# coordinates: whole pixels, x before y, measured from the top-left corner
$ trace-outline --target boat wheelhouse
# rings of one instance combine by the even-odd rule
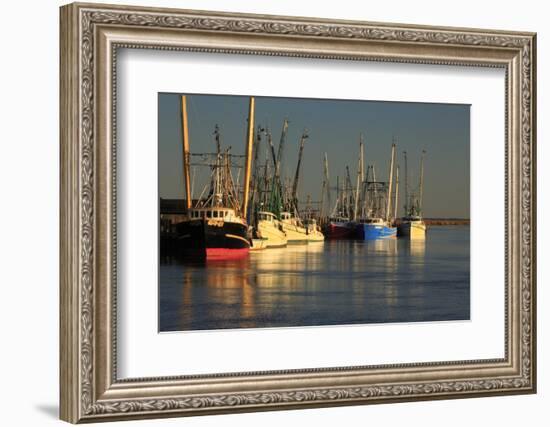
[[[256,218],[257,229],[261,238],[265,240],[265,244],[267,248],[283,247],[287,245],[287,237],[284,231],[281,223],[273,213],[265,211],[261,211],[257,213]]]
[[[295,216],[290,212],[281,212],[281,221],[284,232],[286,233],[288,244],[306,244],[308,240],[307,230],[301,220],[301,219]]]

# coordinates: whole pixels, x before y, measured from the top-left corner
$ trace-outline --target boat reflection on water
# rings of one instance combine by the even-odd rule
[[[404,242],[408,247],[410,256],[421,258],[424,258],[426,249],[426,240],[424,239],[421,239],[417,240],[412,240],[404,241]]]
[[[424,241],[392,239],[371,241],[357,240],[327,240],[323,243],[272,248],[250,253],[246,258],[231,260],[209,260],[194,262],[173,258],[162,258],[160,268],[160,331],[178,331],[351,324],[454,320],[468,320],[470,315],[469,282],[469,238],[467,229],[441,227]]]
[[[292,294],[304,284],[303,272],[316,271],[322,267],[318,254],[323,252],[323,242],[313,245],[298,245],[285,248],[273,248],[253,253],[248,257],[232,260],[216,260],[190,261],[184,258],[176,261],[184,264],[182,296],[179,322],[183,330],[198,329],[194,324],[205,315],[200,310],[209,312],[208,316],[213,316],[217,322],[223,321],[235,328],[253,328],[259,326],[256,320],[256,306],[260,303],[270,317],[277,317],[276,307],[292,305]],[[316,287],[317,276],[313,275],[306,280],[311,290]],[[202,302],[198,303],[195,297],[199,297]],[[202,281],[196,280],[197,276],[201,277]],[[278,291],[269,292],[274,288]]]
[[[191,262],[187,259],[177,260],[183,265],[182,296],[179,313],[179,322],[182,330],[199,329],[211,329],[207,327],[197,327],[197,323],[208,324],[204,317],[210,317],[210,313],[219,310],[219,307],[224,307],[220,312],[220,320],[227,316],[239,319],[238,326],[233,327],[250,328],[257,326],[254,320],[256,315],[255,308],[255,293],[256,273],[251,270],[249,256],[240,259],[230,260],[207,260]],[[228,310],[228,306],[234,309]],[[211,328],[216,328],[213,324]]]
[[[380,255],[384,254],[387,255],[397,255],[398,245],[398,239],[379,239],[377,240],[369,240],[365,241],[366,251],[367,249],[367,254]]]

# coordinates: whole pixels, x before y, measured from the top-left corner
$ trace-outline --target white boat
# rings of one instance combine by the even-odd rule
[[[305,228],[306,226],[308,242],[320,242],[324,241],[325,237],[315,219],[306,219],[304,222]]]
[[[273,213],[262,211],[257,213],[257,227],[259,234],[264,241],[267,248],[283,247],[287,245],[287,237],[282,224]]]
[[[400,237],[404,237],[408,238],[412,240],[421,239],[425,239],[426,235],[426,225],[423,220],[419,217],[406,217],[402,219],[402,222],[398,226],[398,233]]]
[[[404,151],[405,171],[405,215],[398,226],[398,236],[413,240],[422,240],[426,238],[426,225],[422,218],[423,185],[424,165],[424,157],[426,152],[423,149],[421,158],[419,183],[417,191],[410,191],[408,183],[407,160],[407,155]]]
[[[294,216],[289,212],[281,212],[281,220],[282,226],[287,238],[288,244],[307,244],[309,240],[307,230],[304,226],[300,219]]]

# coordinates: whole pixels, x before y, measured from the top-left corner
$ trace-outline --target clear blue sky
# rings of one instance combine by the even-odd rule
[[[470,218],[470,105],[286,98],[256,97],[256,125],[270,126],[277,147],[284,117],[290,120],[282,171],[293,177],[296,165],[300,137],[304,128],[309,129],[309,138],[306,142],[298,194],[303,201],[309,193],[313,200],[320,200],[321,185],[323,178],[322,164],[324,152],[328,154],[331,185],[335,186],[337,174],[343,179],[348,164],[354,184],[358,160],[359,134],[363,131],[365,146],[365,164],[375,164],[378,179],[387,180],[391,149],[392,135],[397,138],[397,159],[400,166],[400,195],[404,194],[403,150],[408,152],[409,180],[414,184],[418,179],[420,156],[423,149],[427,151],[425,163],[424,217],[449,217]],[[222,137],[222,147],[232,146],[232,154],[244,154],[248,108],[248,96],[187,95],[191,152],[215,152],[214,125],[219,124]],[[180,94],[161,93],[158,98],[159,130],[159,192],[161,198],[183,198],[181,117]],[[205,181],[198,172],[196,183]],[[404,201],[400,196],[400,215]],[[196,188],[194,194],[196,198],[200,189]]]

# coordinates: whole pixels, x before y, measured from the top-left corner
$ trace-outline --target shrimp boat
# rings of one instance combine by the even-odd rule
[[[328,223],[325,228],[325,232],[328,238],[333,239],[340,239],[353,238],[355,229],[354,225],[349,218],[343,217],[331,217],[328,219]]]
[[[397,231],[396,227],[391,226],[387,221],[382,218],[367,218],[361,219],[357,226],[357,237],[361,239],[368,240],[372,240],[396,237]]]
[[[423,240],[426,236],[426,225],[422,218],[423,177],[424,171],[424,161],[425,151],[423,151],[421,159],[419,184],[417,190],[413,190],[409,189],[408,181],[407,162],[407,153],[404,151],[405,171],[405,215],[398,226],[398,236],[410,239],[411,240]]]
[[[260,211],[257,215],[257,227],[259,234],[264,240],[266,248],[272,248],[285,247],[287,244],[287,237],[282,224],[273,213],[265,211]]]
[[[426,225],[421,217],[412,217],[403,217],[401,222],[398,227],[398,234],[400,237],[404,237],[408,238],[412,240],[422,240],[426,238]]]
[[[286,234],[288,244],[307,244],[309,239],[308,236],[308,231],[302,222],[298,217],[293,215],[289,212],[281,212],[281,221],[283,230]]]
[[[371,240],[394,238],[397,236],[397,228],[395,225],[395,216],[396,208],[392,217],[392,192],[394,172],[395,156],[396,145],[394,141],[392,145],[389,177],[388,184],[376,181],[374,166],[370,166],[367,172],[367,177],[365,185],[364,200],[364,205],[365,215],[357,219],[356,231],[358,239]],[[395,200],[397,203],[398,173],[398,168],[396,172],[396,183]]]
[[[198,258],[223,259],[238,258],[248,254],[251,244],[248,235],[248,226],[242,217],[233,209],[221,206],[193,208],[189,210],[188,218],[176,225],[177,238],[182,249],[182,254]]]
[[[246,212],[250,177],[250,158],[253,136],[254,108],[254,98],[250,98],[249,111],[247,151],[245,157],[245,172],[243,190],[243,203],[239,203],[239,192],[231,174],[232,158],[229,149],[221,151],[220,134],[217,125],[215,132],[217,147],[217,153],[210,155],[201,155],[213,159],[207,163],[211,170],[210,183],[204,189],[195,206],[191,206],[192,202],[190,174],[190,160],[186,97],[182,96],[182,104],[184,182],[185,186],[187,214],[183,221],[176,224],[176,236],[179,250],[182,255],[200,259],[231,259],[238,258],[248,255],[252,242],[247,221],[242,212]]]
[[[286,211],[281,212],[280,216],[283,229],[287,236],[288,244],[307,244],[309,240],[308,234],[308,230],[302,221],[298,214],[298,187],[305,142],[309,138],[307,129],[304,130],[300,139],[300,143],[297,163],[294,177],[291,189],[284,202]]]
[[[316,220],[312,218],[304,219],[304,226],[306,227],[307,233],[308,242],[323,242],[325,239],[325,237],[321,230],[320,226],[318,225]]]
[[[340,239],[353,238],[355,234],[355,225],[351,218],[353,215],[353,207],[354,203],[353,196],[353,192],[351,188],[351,181],[349,177],[349,168],[346,167],[348,174],[345,184],[341,187],[338,182],[338,176],[336,185],[337,193],[336,202],[324,228],[324,231],[328,239]],[[327,191],[328,189],[328,166],[326,156],[325,159],[325,172],[327,183]]]
[[[254,233],[263,240],[264,248],[280,248],[287,246],[287,237],[280,220],[278,214],[281,204],[281,189],[277,156],[274,149],[271,132],[269,129],[258,126],[254,148],[253,174],[251,188],[251,198],[250,203],[251,211],[249,214]],[[271,161],[267,156],[264,163],[260,163],[260,156],[262,136],[263,134],[266,138],[268,145],[266,154],[272,155],[273,167],[273,172],[270,167]],[[282,156],[282,150],[288,127],[288,120],[284,119],[278,157]]]

